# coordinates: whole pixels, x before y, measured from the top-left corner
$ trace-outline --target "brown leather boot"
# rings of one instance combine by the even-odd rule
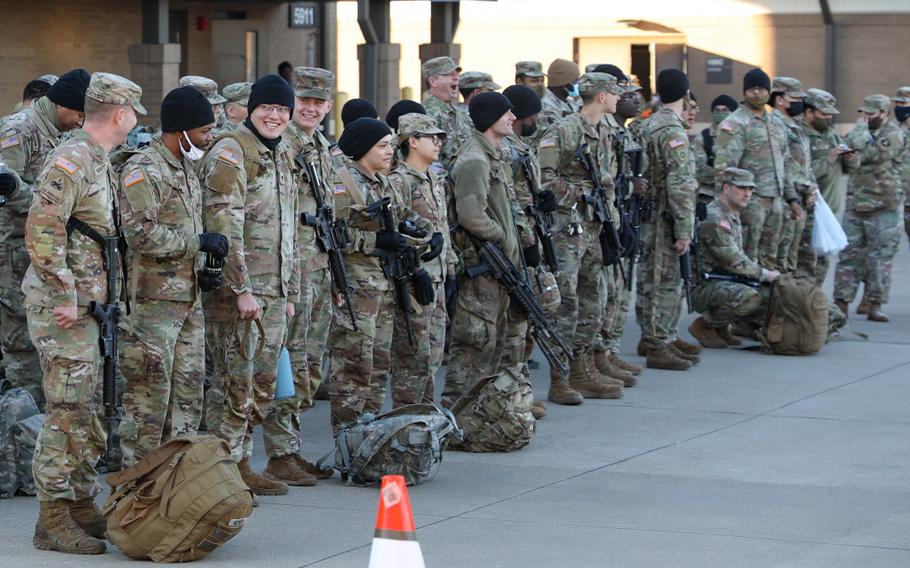
[[[879,322],[889,322],[890,320],[889,316],[882,311],[881,310],[881,304],[875,303],[869,303],[869,311],[866,318],[870,321]]]
[[[834,302],[836,306],[845,316],[849,316],[849,305],[847,301],[839,299],[835,299]]]
[[[616,354],[615,353],[611,353],[608,358],[613,365],[634,375],[640,375],[643,369],[642,366],[625,361]]]
[[[78,526],[72,518],[69,509],[70,503],[62,500],[48,502],[44,501],[40,502],[39,516],[36,525],[32,544],[37,548],[43,550],[50,550],[70,554],[94,555],[104,553],[107,545],[102,541],[91,536]]]
[[[698,355],[702,352],[702,348],[699,346],[688,342],[678,337],[672,342],[674,347],[686,354],[691,355]]]
[[[613,381],[619,381],[620,386],[627,387],[631,387],[638,383],[633,374],[623,370],[613,364],[610,360],[606,351],[595,351],[593,357],[593,361],[596,368],[602,376]]]
[[[530,409],[532,414],[536,420],[540,420],[546,416],[547,412],[545,403],[542,401],[533,401]]]
[[[264,472],[264,477],[273,480],[278,480],[290,486],[312,486],[316,484],[316,478],[300,468],[292,455],[286,455],[277,457],[270,458],[267,466]]]
[[[562,376],[560,370],[551,370],[551,375],[550,386],[548,394],[548,400],[556,404],[565,405],[578,405],[583,403],[583,399],[582,395],[569,386],[567,377]]]
[[[687,370],[692,366],[691,362],[676,355],[671,349],[670,345],[665,344],[659,347],[650,349],[647,354],[646,365],[649,368],[683,371]]]
[[[856,314],[861,315],[868,315],[870,312],[870,304],[864,297],[859,305],[856,310]]]
[[[732,346],[734,347],[743,345],[743,341],[736,337],[731,334],[729,326],[725,326],[721,328],[714,328],[720,338],[726,342],[728,346]]]
[[[100,540],[105,539],[106,524],[106,520],[97,506],[93,499],[85,499],[69,504],[69,512],[71,517],[78,527],[85,531],[89,535]]]
[[[695,365],[700,362],[700,357],[701,356],[687,353],[681,350],[673,343],[667,344],[670,351],[673,354],[677,357],[685,360]]]
[[[300,469],[318,479],[330,479],[334,474],[334,469],[321,469],[315,464],[308,461],[298,454],[294,454],[292,457]]]
[[[637,345],[636,350],[637,355],[642,357],[646,356],[649,349],[643,338],[641,338]]]
[[[269,479],[253,471],[250,466],[248,458],[244,458],[238,465],[238,468],[244,483],[257,495],[283,495],[288,493],[289,489],[288,485],[281,481]]]
[[[744,337],[753,340],[758,340],[754,328],[743,321],[735,321],[730,327],[731,335],[738,337]]]
[[[719,349],[728,347],[727,342],[719,336],[717,330],[707,324],[703,317],[699,317],[688,327],[689,331],[698,341],[705,348]]]
[[[612,383],[605,380],[596,369],[590,352],[582,354],[576,354],[572,362],[569,378],[569,385],[585,398],[606,399],[617,399],[622,397],[623,393],[621,384]]]

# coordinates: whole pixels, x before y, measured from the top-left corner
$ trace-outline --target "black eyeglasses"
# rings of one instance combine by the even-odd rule
[[[427,138],[432,140],[435,145],[440,145],[444,144],[446,137],[445,135],[435,134],[421,134],[414,136],[417,138]]]

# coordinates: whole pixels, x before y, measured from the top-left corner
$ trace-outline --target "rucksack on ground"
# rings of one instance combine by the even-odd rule
[[[531,413],[531,407],[533,396],[531,384],[517,368],[510,368],[497,375],[482,379],[456,402],[452,410],[463,431],[463,440],[459,443],[453,443],[452,448],[472,452],[509,452],[522,448],[530,442],[536,430],[536,421]]]
[[[821,288],[810,281],[791,276],[783,275],[772,284],[764,325],[758,334],[764,350],[769,353],[785,355],[806,355],[817,353],[825,343],[828,335],[829,315],[828,303],[825,295]]]
[[[126,556],[137,559],[150,559],[156,562],[183,562],[201,559],[239,533],[252,511],[252,493],[242,480],[237,465],[233,460],[226,442],[214,436],[189,436],[169,441],[129,468],[107,476],[112,491],[103,509],[107,522],[107,537]]]
[[[39,409],[30,393],[24,388],[9,388],[9,382],[4,379],[0,383],[0,498],[11,498],[17,494],[36,495],[32,473],[32,462],[37,436],[43,425],[44,415],[39,413]]]

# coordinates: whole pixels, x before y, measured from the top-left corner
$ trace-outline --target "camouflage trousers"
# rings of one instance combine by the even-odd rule
[[[273,401],[263,424],[263,434],[267,456],[274,457],[300,453],[300,426],[298,414],[311,408],[314,403],[314,395],[322,380],[322,361],[328,350],[328,340],[332,319],[333,299],[330,270],[326,268],[308,273],[301,272],[301,300],[295,307],[295,315],[290,321],[287,340],[287,346],[294,378],[295,394],[291,397]],[[349,317],[345,311],[343,317]]]
[[[741,213],[741,217],[743,233],[743,250],[748,257],[758,262],[764,267],[771,269],[779,268],[778,263],[778,253],[784,221],[784,212],[785,206],[782,197],[767,197],[753,196],[746,207]]]
[[[908,198],[904,205],[903,214],[904,228],[909,240],[910,238],[910,198]]]
[[[743,321],[755,325],[760,324],[765,313],[771,287],[763,286],[759,290],[741,283],[722,281],[707,281],[699,284],[692,293],[693,309],[701,314],[705,321],[710,327],[719,328],[724,328],[735,321]]]
[[[802,239],[803,232],[807,224],[807,217],[805,214],[802,219],[798,220],[791,218],[789,214],[786,214],[783,223],[782,231],[777,253],[777,268],[782,272],[793,273],[797,271],[800,246]]]
[[[556,276],[561,302],[556,312],[556,332],[574,353],[585,353],[591,350],[603,326],[608,290],[606,270],[603,265],[603,258],[599,238],[600,224],[583,222],[581,234],[568,235],[565,230],[554,236],[554,243],[560,270]]]
[[[46,398],[45,421],[38,438],[33,461],[33,473],[38,499],[42,501],[65,500],[73,501],[92,498],[102,491],[97,482],[98,474],[94,467],[105,449],[106,435],[101,418],[102,360],[98,344],[99,330],[97,323],[81,305],[77,319],[70,329],[64,330],[55,323],[51,308],[29,307],[27,314],[29,335],[38,350],[43,376],[43,388]]]
[[[642,255],[637,276],[636,301],[636,319],[641,331],[641,340],[650,348],[657,347],[675,338],[683,300],[682,285],[679,264],[679,257],[672,245],[672,237],[663,221],[654,222],[660,217],[652,214],[652,220],[641,225]]]
[[[618,354],[631,303],[632,291],[628,290],[618,265],[606,268],[608,289],[604,321],[597,346],[598,351],[602,349],[610,353]],[[633,279],[634,275],[629,273],[631,266],[624,258],[623,260],[626,272],[626,278]]]
[[[840,254],[835,273],[834,299],[851,303],[855,297],[860,283],[865,280],[865,297],[868,302],[875,304],[887,304],[889,297],[893,259],[897,252],[901,237],[901,212],[898,208],[879,212],[859,214],[849,209],[845,214],[843,224],[848,240],[848,245]]]
[[[355,288],[350,294],[353,309],[357,316],[357,332],[353,328],[350,319],[342,308],[334,307],[334,322],[330,334],[332,370],[328,383],[328,391],[331,403],[331,423],[335,434],[344,426],[354,422],[365,413],[379,413],[384,403],[391,366],[391,347],[396,306],[394,287],[386,290]]]
[[[262,352],[257,354],[261,340],[258,326],[251,320],[240,320],[235,297],[231,292],[222,290],[205,297],[206,338],[211,350],[213,366],[213,385],[208,394],[212,401],[209,407],[216,415],[215,420],[207,412],[207,423],[209,432],[227,441],[233,458],[238,462],[252,455],[252,434],[254,427],[262,422],[274,397],[279,356],[287,338],[287,298],[281,297],[255,296],[262,311],[260,320],[265,333]]]
[[[165,442],[178,436],[195,434],[201,419],[203,400],[205,328],[202,302],[179,302],[145,299],[132,304],[132,313],[121,322],[120,367],[126,382],[123,400],[124,415],[119,430],[124,465],[131,465]]]
[[[444,353],[447,319],[444,282],[440,281],[434,284],[435,302],[428,306],[421,306],[412,298],[414,309],[410,315],[410,323],[416,342],[416,348],[412,348],[409,343],[402,312],[396,308],[392,346],[392,398],[394,407],[417,403],[432,403],[434,396],[434,378],[442,363]]]
[[[41,386],[42,374],[38,353],[30,340],[25,309],[23,305],[24,295],[21,291],[21,284],[30,261],[22,239],[9,241],[0,250],[0,348],[2,352],[6,375],[13,386],[27,389],[40,409],[44,409],[45,399]]]
[[[812,247],[812,235],[814,224],[814,208],[806,211],[805,223],[800,238],[797,253],[796,274],[801,278],[807,278],[814,281],[819,285],[822,284],[818,282],[819,272],[822,268],[819,264],[822,258],[817,255]],[[828,264],[824,264],[825,272]],[[822,273],[822,279],[824,279],[824,273]]]

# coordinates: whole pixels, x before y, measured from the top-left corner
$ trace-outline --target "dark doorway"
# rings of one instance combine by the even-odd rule
[[[181,45],[181,57],[179,67],[179,73],[181,77],[187,75],[188,65],[188,10],[169,10],[169,42]]]
[[[645,100],[649,100],[652,98],[651,83],[651,54],[649,44],[633,44],[631,47],[631,73],[638,77],[642,89],[642,93]]]

